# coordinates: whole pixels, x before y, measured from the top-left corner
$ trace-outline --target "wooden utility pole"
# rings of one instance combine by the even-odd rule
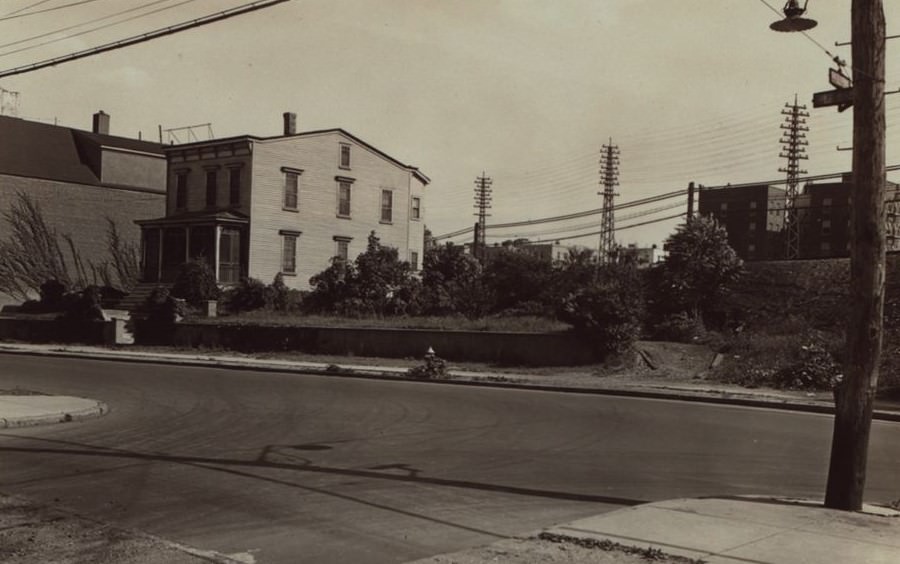
[[[884,96],[885,56],[885,22],[882,0],[852,0],[853,122],[853,189],[851,199],[851,242],[850,289],[851,309],[848,322],[844,379],[835,391],[836,411],[825,503],[826,507],[847,510],[860,510],[862,506],[873,404],[878,378],[882,344],[885,273],[884,187],[885,181],[885,119]]]

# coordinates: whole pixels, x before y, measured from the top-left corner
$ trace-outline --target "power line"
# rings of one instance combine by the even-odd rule
[[[164,28],[129,38],[80,51],[70,54],[11,69],[0,71],[0,78],[26,73],[98,54],[133,45],[226,19],[279,4],[290,0],[261,0]]]
[[[81,0],[71,3],[62,5],[24,13],[19,13],[26,9],[42,4],[44,2],[39,2],[16,12],[14,12],[3,17],[0,17],[0,21],[4,21],[26,17],[77,6],[98,1],[96,0]]]
[[[36,2],[8,13],[2,15],[0,18],[3,18],[17,14],[46,3],[52,0],[40,0]]]
[[[156,0],[155,2],[131,8],[105,16],[75,24],[62,28],[3,44],[0,44],[0,48],[8,47],[20,44],[61,33],[87,25],[110,19],[117,16],[147,8],[159,4],[172,1],[170,0]],[[143,17],[154,14],[158,12],[180,6],[195,0],[185,0],[184,2],[153,11],[106,25],[95,28],[76,34],[67,35],[63,37],[24,48],[4,53],[0,53],[1,57],[61,41],[117,25]]]

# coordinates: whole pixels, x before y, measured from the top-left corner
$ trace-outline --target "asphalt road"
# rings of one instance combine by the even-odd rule
[[[205,549],[253,557],[256,562],[400,562],[475,545],[641,502],[688,496],[767,494],[821,498],[823,494],[831,430],[830,416],[652,400],[430,384],[9,355],[0,355],[0,389],[18,386],[50,393],[85,396],[107,401],[112,412],[103,418],[75,423],[0,432],[0,490],[67,507],[88,516]],[[872,433],[867,500],[883,503],[900,497],[900,425],[875,422]]]

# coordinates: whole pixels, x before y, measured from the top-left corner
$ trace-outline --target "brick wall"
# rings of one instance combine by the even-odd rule
[[[0,176],[0,223],[0,238],[7,239],[10,235],[10,227],[5,215],[15,199],[17,191],[22,191],[32,196],[39,204],[45,219],[60,235],[71,235],[85,263],[90,262],[99,263],[109,258],[107,247],[107,225],[104,217],[109,217],[115,221],[121,234],[126,242],[139,244],[140,231],[132,220],[163,216],[165,196],[161,193],[143,192],[96,186],[70,184],[24,177]]]

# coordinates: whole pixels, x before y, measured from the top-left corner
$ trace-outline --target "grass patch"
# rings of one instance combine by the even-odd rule
[[[353,318],[318,315],[306,315],[257,310],[249,312],[212,318],[197,318],[191,320],[200,323],[278,326],[353,328],[382,328],[457,331],[479,331],[539,333],[568,331],[572,326],[553,319],[534,316],[510,317],[487,317],[473,320],[462,316],[382,317]]]

